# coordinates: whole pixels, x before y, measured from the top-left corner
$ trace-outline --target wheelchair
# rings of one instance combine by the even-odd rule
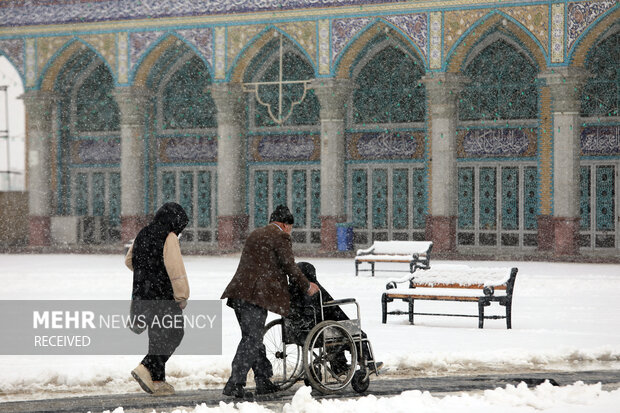
[[[282,390],[288,389],[302,379],[306,384],[323,394],[331,394],[341,391],[350,384],[356,392],[363,393],[369,388],[370,374],[379,374],[373,355],[371,344],[361,331],[360,308],[355,299],[351,298],[323,302],[319,295],[320,311],[315,311],[314,307],[304,307],[305,314],[300,317],[292,316],[273,320],[265,326],[263,339],[266,349],[266,354],[272,365],[274,374],[271,380]],[[324,319],[324,308],[342,305],[355,305],[357,312],[356,319],[336,321]]]

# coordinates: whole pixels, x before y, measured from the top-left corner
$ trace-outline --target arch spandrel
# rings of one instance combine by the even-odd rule
[[[246,73],[255,57],[259,55],[265,46],[278,35],[283,36],[294,45],[296,49],[300,51],[304,56],[313,69],[316,75],[317,71],[315,60],[308,53],[298,42],[287,33],[283,31],[279,28],[274,26],[269,26],[252,38],[239,53],[236,58],[230,66],[228,77],[229,81],[235,83],[242,83]]]
[[[605,35],[614,33],[620,30],[620,7],[617,6],[614,10],[603,16],[593,23],[582,33],[580,37],[576,39],[567,57],[567,61],[574,66],[583,67],[588,54],[592,47],[596,45]]]
[[[0,40],[0,56],[4,56],[10,63],[19,75],[24,85],[25,85],[25,45],[23,39],[7,39],[3,40]]]
[[[45,60],[45,65],[37,72],[42,74],[39,79],[39,89],[48,91],[52,91],[57,77],[67,61],[76,53],[87,48],[93,51],[101,60],[106,66],[116,81],[116,73],[115,69],[105,57],[101,55],[97,49],[81,38],[61,38],[66,41],[61,47],[57,48],[55,53]],[[51,50],[55,47],[56,43],[54,42],[49,44],[50,49],[45,48],[45,55],[47,56]]]
[[[513,37],[524,46],[526,50],[534,60],[539,68],[543,68],[547,66],[548,56],[544,48],[537,38],[527,29],[511,17],[502,13],[493,12],[480,19],[474,24],[456,41],[451,49],[446,55],[444,64],[446,72],[459,73],[467,57],[471,53],[472,49],[488,36],[498,32],[508,37]]]
[[[382,20],[377,20],[366,28],[361,33],[342,49],[340,54],[334,64],[335,78],[348,79],[358,59],[366,47],[372,43],[377,37],[383,35],[387,38],[391,37],[395,37],[398,43],[409,46],[407,52],[413,54],[427,67],[427,62],[426,55],[422,53],[418,45],[413,42],[409,37],[404,35],[400,28],[398,28],[387,22]]]
[[[183,42],[184,41],[172,33],[168,33],[164,35],[147,50],[136,64],[130,77],[130,82],[135,86],[146,87],[147,81],[149,74],[164,52],[179,42]]]

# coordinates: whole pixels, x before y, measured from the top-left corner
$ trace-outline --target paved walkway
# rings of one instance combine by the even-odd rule
[[[388,379],[378,379],[373,375],[367,394],[378,396],[396,395],[408,390],[428,391],[434,394],[477,391],[504,387],[509,384],[516,385],[522,381],[533,387],[548,379],[552,384],[562,386],[569,385],[581,380],[588,385],[600,382],[607,388],[620,388],[620,370],[605,370],[603,371],[555,372],[535,373],[432,377]],[[210,407],[217,406],[221,400],[232,403],[233,399],[222,396],[221,389],[206,389],[202,390],[179,392],[173,396],[156,398],[142,393],[77,397],[41,400],[0,403],[0,412],[23,413],[95,412],[111,411],[122,406],[125,413],[142,412],[164,409],[170,411],[179,406],[189,410],[203,403]],[[271,397],[258,397],[256,402],[271,408],[278,408],[291,400],[298,386]],[[361,396],[348,387],[346,391],[337,395],[325,396],[313,393],[315,398],[344,398]]]

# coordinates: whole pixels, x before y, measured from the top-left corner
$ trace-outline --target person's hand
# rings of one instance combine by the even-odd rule
[[[319,290],[319,288],[317,284],[312,282],[309,282],[309,284],[308,295],[312,296],[318,292]]]
[[[187,300],[181,300],[183,301],[179,301],[178,304],[179,306],[182,310],[186,308],[187,304]]]

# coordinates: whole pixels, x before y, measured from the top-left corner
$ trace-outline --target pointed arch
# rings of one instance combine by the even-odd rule
[[[567,57],[567,61],[572,63],[572,66],[583,67],[589,53],[592,47],[601,41],[606,37],[620,31],[620,8],[616,8],[600,17],[586,29],[575,42],[575,44],[571,49]]]
[[[239,53],[235,58],[231,65],[226,77],[229,82],[237,83],[242,82],[248,69],[256,56],[260,54],[264,47],[272,40],[274,36],[279,35],[283,36],[288,41],[302,54],[307,62],[312,68],[316,76],[318,72],[314,60],[302,46],[293,38],[283,30],[273,25],[269,25],[253,38],[249,42]]]
[[[191,50],[194,54],[200,58],[209,72],[212,79],[214,74],[212,65],[206,60],[204,55],[189,41],[177,33],[169,32],[164,34],[146,50],[132,69],[130,75],[130,83],[136,86],[146,87],[147,80],[152,70],[165,52],[176,46],[182,45]]]
[[[520,23],[512,17],[498,11],[493,11],[478,21],[467,30],[463,34],[446,54],[444,68],[446,72],[456,73],[460,72],[465,62],[475,48],[489,36],[499,33],[503,34],[507,38],[512,38],[523,46],[518,48],[525,52],[529,55],[539,68],[546,67],[548,60],[548,55],[539,40],[526,28]]]
[[[392,24],[381,19],[377,19],[358,34],[343,48],[333,66],[336,77],[342,79],[349,78],[360,57],[368,46],[374,42],[376,38],[383,34],[386,38],[391,37],[397,43],[405,49],[409,55],[419,60],[426,68],[427,64],[426,56],[420,50],[418,46],[413,42],[398,28]]]
[[[56,79],[67,61],[76,53],[86,48],[93,52],[106,66],[116,83],[116,73],[107,60],[99,51],[87,42],[79,37],[75,37],[66,42],[46,63],[37,82],[37,88],[43,90],[49,91],[53,90]]]

